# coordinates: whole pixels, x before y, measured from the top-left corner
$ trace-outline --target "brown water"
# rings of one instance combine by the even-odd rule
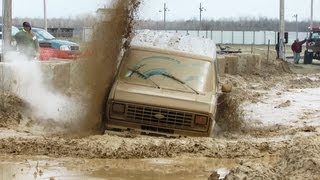
[[[0,159],[0,180],[17,180],[52,179],[56,180],[61,179],[65,180],[84,179],[108,179],[112,180],[131,179],[129,180],[159,179],[174,180],[179,179],[202,180],[207,179],[212,172],[220,168],[229,169],[235,167],[237,164],[237,160],[223,159],[197,158],[185,158],[163,159],[133,159],[117,160],[95,159],[81,159],[67,158],[53,159],[45,157],[28,157],[24,156],[14,157],[1,156]]]

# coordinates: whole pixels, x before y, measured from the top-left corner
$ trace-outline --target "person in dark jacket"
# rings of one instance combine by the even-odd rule
[[[292,52],[293,50],[294,63],[297,64],[298,64],[301,56],[300,55],[300,54],[302,50],[302,45],[307,41],[306,39],[302,41],[299,41],[298,37],[293,43],[291,46]]]
[[[17,43],[17,50],[27,56],[27,57],[32,59],[37,58],[38,55],[39,45],[38,41],[36,37],[33,33],[31,29],[31,26],[29,22],[24,22],[23,25],[23,29],[22,29],[15,35],[15,39]]]

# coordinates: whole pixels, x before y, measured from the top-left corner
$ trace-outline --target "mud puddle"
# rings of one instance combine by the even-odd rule
[[[202,180],[207,179],[213,171],[217,171],[223,175],[227,173],[229,168],[230,169],[234,168],[241,160],[235,159],[226,159],[196,158],[184,157],[169,159],[131,159],[119,160],[97,159],[85,159],[67,158],[53,159],[45,157],[38,157],[16,156],[14,157],[0,156],[0,179],[21,180],[29,180],[48,179],[52,180],[65,179],[70,180],[89,179],[93,180],[102,179],[118,180],[125,179],[135,180],[152,179],[163,179],[174,180],[179,179]]]

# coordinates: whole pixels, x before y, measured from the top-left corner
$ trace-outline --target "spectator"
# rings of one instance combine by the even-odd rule
[[[32,32],[30,23],[26,22],[24,22],[23,25],[23,29],[20,30],[15,36],[15,37],[17,44],[17,48],[20,53],[22,53],[28,57],[28,58],[33,59],[38,57],[39,44],[37,39],[33,32]]]
[[[302,45],[308,40],[306,39],[302,41],[299,41],[298,37],[293,43],[291,46],[292,52],[293,50],[294,63],[297,64],[298,64],[301,56],[300,55],[300,54],[302,50]]]

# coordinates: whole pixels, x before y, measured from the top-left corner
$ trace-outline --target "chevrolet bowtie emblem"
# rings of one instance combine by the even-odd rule
[[[159,113],[154,115],[155,118],[160,120],[165,118],[165,116]]]

